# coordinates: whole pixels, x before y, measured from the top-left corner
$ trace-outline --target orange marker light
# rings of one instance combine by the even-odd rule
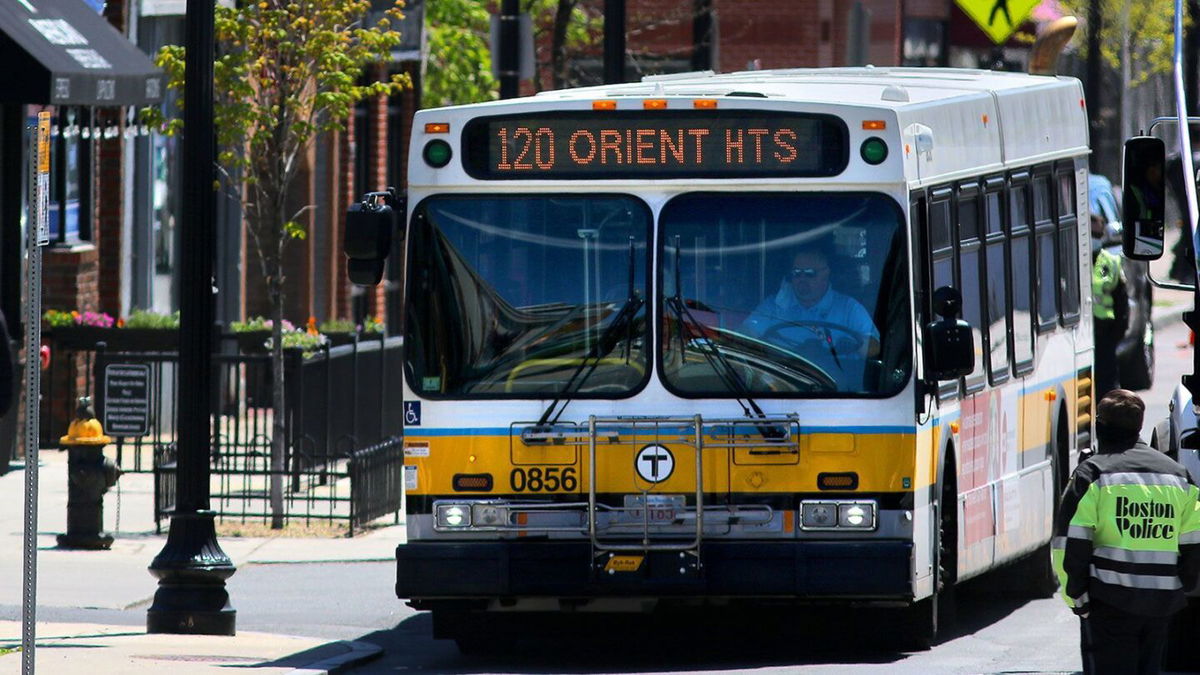
[[[451,132],[449,123],[425,123],[425,134],[442,134]]]
[[[592,102],[592,110],[615,110],[617,106],[615,100],[598,100]]]
[[[697,109],[713,109],[717,108],[717,101],[713,99],[695,99],[693,102],[693,107]]]
[[[952,433],[957,434],[960,430],[960,426],[959,422],[951,422],[949,426]]]
[[[886,121],[882,120],[864,120],[862,123],[862,130],[869,130],[880,131],[886,129]]]
[[[1050,401],[1055,401],[1058,396],[1056,390],[1050,389],[1045,392],[1045,400]]]
[[[987,114],[983,114],[981,118],[982,119],[982,123],[986,126],[989,122],[989,117]]]
[[[662,99],[648,99],[643,101],[643,108],[649,110],[667,109],[667,101]]]

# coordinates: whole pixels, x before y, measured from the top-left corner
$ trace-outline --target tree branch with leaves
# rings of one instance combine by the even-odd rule
[[[287,211],[296,175],[314,139],[322,133],[343,130],[354,105],[365,98],[392,95],[412,86],[406,74],[397,73],[378,81],[367,81],[390,57],[391,49],[400,43],[400,34],[390,26],[400,21],[403,2],[398,2],[371,27],[364,24],[370,8],[369,0],[262,0],[231,8],[217,5],[214,24],[218,56],[214,64],[214,120],[219,147],[218,168],[240,191],[245,223],[266,286],[272,313],[273,420],[271,501],[274,527],[282,527],[282,489],[286,438],[282,326],[286,279],[282,268],[288,242],[306,237],[307,231],[301,219],[311,204]],[[155,62],[167,72],[169,88],[183,90],[185,55],[183,46],[172,45],[161,48]],[[161,109],[150,109],[145,116],[172,134],[182,129],[182,119],[166,119]]]

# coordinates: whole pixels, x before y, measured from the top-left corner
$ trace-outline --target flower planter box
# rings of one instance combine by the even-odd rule
[[[179,331],[175,329],[141,328],[105,328],[90,326],[63,326],[49,329],[45,334],[60,348],[82,350],[95,350],[98,343],[104,342],[107,351],[152,351],[156,352],[177,351],[179,344]]]
[[[347,332],[334,332],[332,333],[325,333],[331,347],[335,347],[344,345],[351,344],[355,341],[355,333]]]
[[[272,333],[270,330],[256,330],[252,331],[233,332],[232,334],[240,352],[258,354],[265,353],[268,351],[265,345],[270,338]]]

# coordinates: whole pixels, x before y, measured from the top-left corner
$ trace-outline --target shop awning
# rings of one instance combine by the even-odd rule
[[[0,4],[0,103],[112,106],[141,105],[160,101],[165,87],[164,75],[149,58],[82,0],[2,0]]]

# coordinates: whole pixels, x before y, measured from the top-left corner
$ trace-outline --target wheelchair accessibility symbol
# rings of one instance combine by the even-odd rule
[[[404,421],[405,425],[414,426],[419,426],[421,423],[421,401],[411,401],[404,404]]]

